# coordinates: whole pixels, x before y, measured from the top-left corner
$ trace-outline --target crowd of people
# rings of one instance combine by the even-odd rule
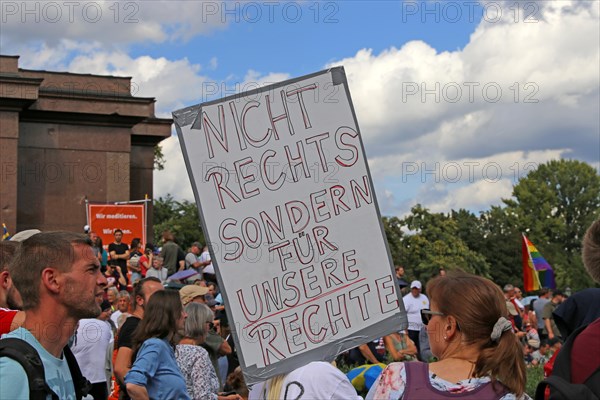
[[[160,249],[136,239],[129,245],[123,242],[123,232],[116,228],[113,242],[106,247],[94,232],[85,233],[25,231],[0,244],[0,351],[5,338],[17,338],[29,344],[40,357],[46,384],[34,389],[29,372],[15,358],[0,356],[0,399],[31,399],[35,390],[47,390],[50,398],[75,399],[87,393],[87,399],[191,399],[230,400],[253,399],[355,399],[397,399],[430,398],[459,393],[477,398],[500,398],[505,400],[525,398],[526,369],[530,366],[552,364],[564,340],[576,329],[600,317],[582,307],[597,291],[576,294],[571,302],[561,290],[543,289],[527,298],[514,284],[505,284],[502,288],[488,279],[463,272],[442,270],[425,284],[409,279],[403,266],[396,266],[396,279],[407,314],[408,327],[344,352],[332,363],[316,361],[248,388],[244,382],[223,301],[207,247],[196,242],[184,253],[170,232],[164,232]],[[357,388],[338,367],[341,363],[347,368],[370,364],[385,364],[382,372],[369,389]],[[592,276],[600,274],[600,255],[586,258]],[[587,245],[600,251],[600,234]],[[571,312],[575,300],[581,315],[575,320]],[[71,353],[77,361],[77,368],[67,361]],[[80,375],[92,384],[82,389]]]

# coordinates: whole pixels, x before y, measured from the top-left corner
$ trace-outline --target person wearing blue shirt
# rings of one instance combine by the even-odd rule
[[[186,400],[190,399],[186,386],[185,380],[177,364],[174,352],[176,333],[183,329],[186,316],[178,293],[173,290],[158,291],[151,297],[145,309],[144,316],[137,329],[133,341],[133,356],[134,362],[131,369],[125,377],[126,390],[132,400],[144,399],[171,399]]]
[[[11,338],[17,338],[25,341],[34,347],[37,352],[44,366],[45,380],[53,391],[62,399],[75,399],[75,393],[73,381],[67,361],[64,357],[60,358],[48,352],[29,330],[23,328],[19,328],[7,334],[2,336],[2,339]],[[24,370],[18,362],[8,358],[4,357],[0,359],[0,399],[29,399],[29,385],[27,376]]]
[[[99,300],[107,281],[100,271],[100,262],[93,254],[91,241],[88,236],[67,232],[40,232],[22,242],[9,267],[10,274],[23,299],[23,309],[27,314],[23,327],[3,336],[1,340],[8,338],[17,338],[25,341],[34,347],[42,361],[46,382],[51,390],[61,399],[76,399],[76,394],[73,379],[63,352],[80,319],[97,317],[101,311]],[[1,357],[0,362],[0,399],[20,400],[30,398],[27,374],[21,365],[8,357]]]

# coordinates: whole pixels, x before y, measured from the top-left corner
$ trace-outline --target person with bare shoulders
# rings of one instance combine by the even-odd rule
[[[408,337],[408,334],[405,330],[400,332],[394,332],[384,337],[385,346],[388,353],[394,361],[415,361],[417,358],[417,348],[414,342]]]

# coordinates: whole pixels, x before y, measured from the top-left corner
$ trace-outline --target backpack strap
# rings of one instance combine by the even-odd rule
[[[44,366],[36,349],[24,340],[17,338],[5,338],[0,341],[0,357],[7,357],[12,359],[19,363],[25,371],[29,382],[30,399],[35,400],[39,399],[46,400],[49,394],[53,400],[59,400],[58,395],[46,384]],[[82,399],[90,392],[92,385],[82,374],[76,359],[69,347],[65,346],[63,353],[68,365],[71,375],[77,399]]]
[[[51,395],[53,400],[58,400],[58,396],[53,391],[47,384],[45,378],[45,373],[43,364],[36,349],[25,341],[17,338],[5,338],[0,341],[0,357],[7,357],[12,359],[17,362],[22,366],[26,373],[29,385],[29,395],[31,400],[46,400],[48,395]]]
[[[584,384],[575,384],[571,382],[571,355],[573,344],[577,337],[583,330],[587,328],[586,324],[575,331],[570,335],[562,346],[557,355],[554,363],[551,375],[539,383],[536,389],[535,396],[535,400],[544,400],[546,387],[550,386],[551,390],[550,394],[550,399],[599,399],[592,390],[594,384],[596,389],[598,389],[598,384],[596,379],[600,374],[600,368],[597,368],[595,372],[590,376]]]
[[[550,387],[551,390],[550,395],[550,400],[569,399],[587,400],[588,399],[598,399],[589,387],[584,384],[576,384],[555,375],[551,375],[539,383],[536,389],[534,400],[544,400],[546,388]]]
[[[72,377],[77,399],[81,399],[89,394],[92,388],[90,381],[83,376],[77,361],[69,346],[64,346],[63,353],[66,360]]]
[[[600,366],[594,371],[596,372],[592,373],[584,383],[594,394],[598,396],[600,393]]]

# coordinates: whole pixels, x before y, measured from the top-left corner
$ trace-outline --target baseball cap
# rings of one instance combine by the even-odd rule
[[[29,230],[24,230],[17,233],[10,238],[10,241],[13,241],[22,242],[27,239],[36,234],[41,233],[41,231],[37,229],[27,229]]]
[[[515,306],[512,302],[508,301],[506,303],[507,309],[510,315],[515,316],[519,315],[519,314]]]
[[[192,247],[199,247],[197,248],[202,249],[202,245],[198,242],[193,242],[191,246]]]
[[[421,289],[422,287],[421,281],[415,280],[411,282],[410,286],[411,290],[412,288],[416,288]]]
[[[539,349],[540,345],[540,340],[536,339],[529,339],[527,342],[528,345],[533,348],[538,349]]]
[[[200,296],[204,296],[209,292],[208,288],[196,285],[187,285],[182,287],[179,292],[181,300],[184,306],[191,302],[195,298]]]

